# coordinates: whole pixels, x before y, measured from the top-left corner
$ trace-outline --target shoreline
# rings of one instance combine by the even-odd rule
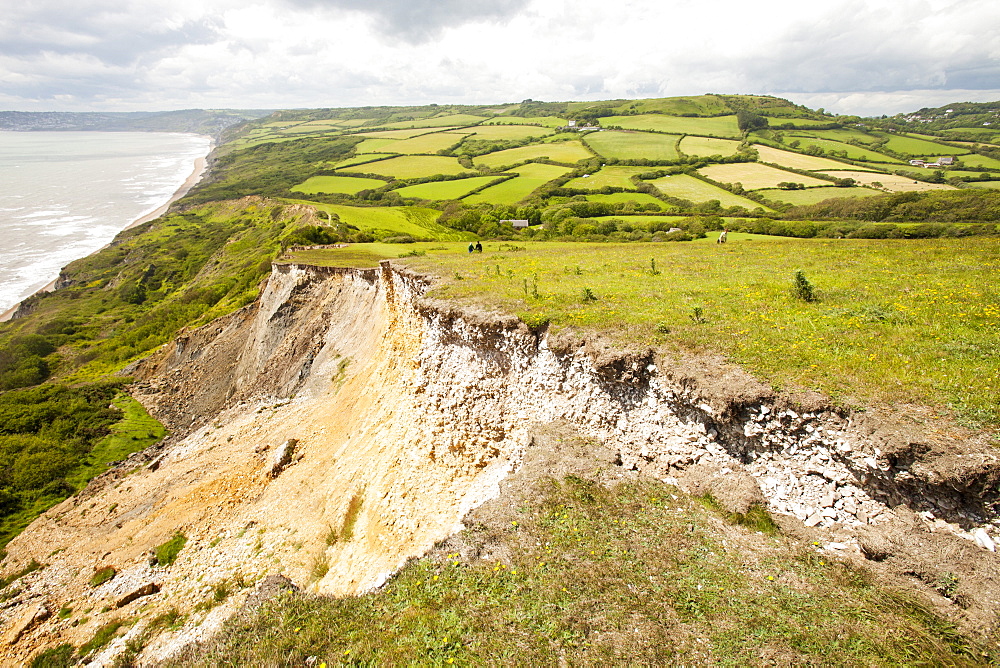
[[[210,144],[208,154],[195,159],[193,171],[165,203],[148,213],[143,215],[122,228],[119,233],[155,219],[167,212],[172,204],[187,194],[204,176],[207,169],[207,158],[215,148],[214,141]],[[44,286],[38,289],[2,313],[0,313],[0,322],[8,322],[26,298],[41,293],[54,291],[55,285],[58,280],[58,276]],[[106,244],[95,253],[109,246]]]

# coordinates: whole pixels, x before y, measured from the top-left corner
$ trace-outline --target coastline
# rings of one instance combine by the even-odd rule
[[[208,154],[195,159],[193,171],[181,185],[170,197],[166,202],[152,211],[131,222],[119,231],[124,231],[155,219],[167,212],[172,204],[187,194],[204,176],[207,169],[207,158],[215,148],[214,141],[210,144]],[[0,322],[8,322],[21,304],[23,300],[0,314]],[[53,291],[58,280],[58,277],[32,293],[29,297],[40,293]],[[100,250],[107,248],[105,244]]]

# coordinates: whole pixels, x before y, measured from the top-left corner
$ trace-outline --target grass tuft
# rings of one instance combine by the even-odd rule
[[[155,553],[157,565],[161,567],[167,567],[174,563],[187,541],[186,536],[180,532],[176,532],[172,538],[156,548]]]

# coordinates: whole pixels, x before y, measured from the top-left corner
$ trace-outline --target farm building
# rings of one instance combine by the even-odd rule
[[[514,229],[523,229],[529,227],[529,221],[525,219],[506,219],[500,221],[500,224],[510,223]]]

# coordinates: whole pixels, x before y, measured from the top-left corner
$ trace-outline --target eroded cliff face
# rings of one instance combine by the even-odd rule
[[[838,413],[817,402],[807,407],[776,396],[740,370],[717,361],[663,360],[650,353],[617,353],[591,341],[531,331],[516,318],[471,312],[424,299],[428,281],[385,264],[378,270],[343,270],[278,264],[258,302],[179,338],[129,371],[139,379],[133,393],[174,433],[164,444],[135,457],[40,518],[8,547],[7,572],[35,559],[47,567],[23,578],[1,611],[0,661],[27,662],[41,647],[88,641],[97,627],[115,619],[138,620],[126,634],[90,659],[97,665],[107,664],[158,615],[174,609],[187,616],[180,629],[157,630],[142,655],[147,662],[163,658],[187,642],[204,638],[244,603],[255,581],[280,572],[299,585],[323,593],[348,594],[374,588],[405,561],[457,530],[464,514],[497,493],[499,481],[518,466],[536,424],[563,421],[617,452],[618,470],[635,469],[700,490],[726,494],[725,481],[740,480],[745,494],[823,534],[837,549],[856,550],[866,531],[904,518],[959,541],[957,551],[978,565],[987,554],[970,532],[995,520],[1000,459],[974,435],[965,440]],[[188,539],[176,562],[165,569],[151,562],[151,551],[178,532]],[[114,566],[118,575],[97,587],[89,584],[96,568]],[[235,592],[219,605],[207,604],[220,583]]]

